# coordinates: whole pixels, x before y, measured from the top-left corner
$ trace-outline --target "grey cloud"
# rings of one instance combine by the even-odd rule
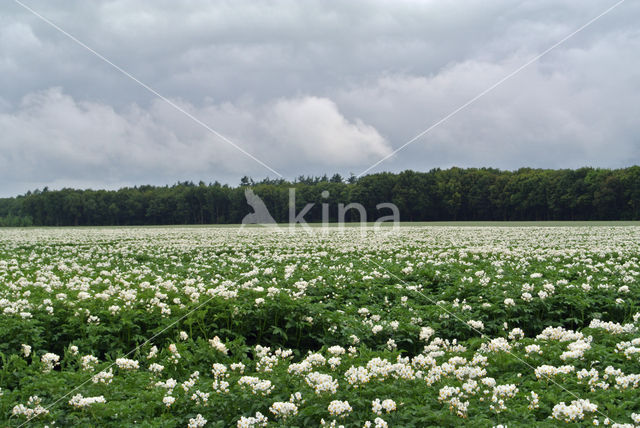
[[[473,0],[462,2],[424,1],[206,1],[202,2],[144,1],[30,1],[26,3],[263,160],[289,178],[304,174],[359,172],[612,4],[595,0],[581,1]],[[0,4],[0,195],[12,194],[43,185],[109,187],[125,184],[166,183],[187,179],[218,180],[235,183],[242,174],[263,177],[270,172],[206,131],[14,3]],[[551,167],[601,166],[614,167],[639,163],[639,94],[640,3],[629,1],[442,126],[379,166],[376,170],[425,169],[438,166]]]
[[[640,33],[622,32],[610,35],[586,47],[569,49],[545,58],[505,83],[405,149],[389,162],[397,168],[410,166],[419,169],[442,166],[491,166],[505,168],[516,168],[522,166],[547,167],[578,167],[588,165],[618,167],[639,163],[640,127],[635,118],[640,106],[637,89],[640,85],[640,76],[630,71],[640,67],[640,59],[632,53],[640,50]],[[390,75],[340,93],[335,97],[346,113],[355,112],[375,125],[382,134],[388,137],[394,147],[398,147],[524,63],[530,56],[517,54],[498,62],[487,62],[472,60],[454,64],[431,76]],[[384,164],[378,170],[390,167]]]

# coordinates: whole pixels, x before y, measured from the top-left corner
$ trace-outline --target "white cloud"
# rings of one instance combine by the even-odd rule
[[[147,110],[133,104],[121,112],[101,103],[76,100],[58,88],[26,95],[16,112],[0,113],[0,127],[4,132],[0,162],[0,180],[28,183],[49,182],[93,183],[102,180],[105,184],[142,181],[172,182],[182,177],[215,180],[219,175],[239,177],[250,171],[255,177],[267,175],[267,171],[235,148],[221,140],[164,101],[156,100]],[[335,103],[325,98],[301,97],[290,99],[281,99],[265,105],[210,104],[200,107],[176,100],[180,107],[230,138],[236,144],[274,168],[288,171],[309,168],[331,169],[336,165],[363,165],[391,151],[382,136],[372,127],[359,120],[349,121],[339,111]]]
[[[375,128],[364,123],[359,118],[350,123],[339,111],[335,103],[328,98],[308,97],[293,99],[285,99],[279,100],[269,107],[264,124],[269,133],[283,153],[295,151],[294,158],[302,162],[327,166],[360,165],[377,160],[392,151],[384,139]]]

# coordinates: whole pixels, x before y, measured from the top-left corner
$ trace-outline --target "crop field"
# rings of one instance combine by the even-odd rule
[[[0,427],[263,427],[397,427],[640,426],[640,226],[570,226],[404,226],[395,231],[353,228],[305,231],[226,227],[19,229],[0,229]]]

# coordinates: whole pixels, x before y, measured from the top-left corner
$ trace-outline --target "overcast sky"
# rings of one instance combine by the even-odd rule
[[[358,174],[615,3],[609,0],[309,1],[84,1],[20,0],[286,178],[325,173]],[[219,181],[236,185],[242,175],[277,178],[276,174],[215,135],[13,1],[0,3],[0,196],[9,196],[44,187],[116,188],[136,184],[170,184],[185,180]],[[491,92],[375,168],[370,172],[457,166],[514,169],[521,167],[572,168],[583,166],[622,167],[640,163],[640,2],[628,0]]]

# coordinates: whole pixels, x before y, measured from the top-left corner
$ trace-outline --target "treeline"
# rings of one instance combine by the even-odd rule
[[[346,179],[337,174],[332,177],[300,177],[293,182],[266,179],[258,182],[244,176],[239,186],[185,182],[163,187],[145,185],[113,191],[101,190],[38,190],[13,198],[0,199],[0,226],[166,225],[171,224],[223,224],[240,223],[245,215],[253,211],[246,203],[244,192],[248,186],[264,201],[274,219],[279,222],[287,222],[289,218],[289,188],[296,189],[296,214],[308,203],[316,203],[304,217],[307,222],[317,222],[322,220],[322,203],[329,203],[330,220],[336,221],[338,213],[338,204],[360,203],[365,207],[370,221],[391,213],[387,210],[377,211],[376,204],[390,202],[398,206],[402,221],[488,220],[640,220],[640,165],[617,170],[586,168],[571,170],[523,169],[508,171],[487,168],[475,169],[434,169],[426,173],[410,171],[398,173],[382,173]],[[349,210],[347,220],[359,220],[357,211]],[[323,191],[329,191],[329,197],[322,197]]]

